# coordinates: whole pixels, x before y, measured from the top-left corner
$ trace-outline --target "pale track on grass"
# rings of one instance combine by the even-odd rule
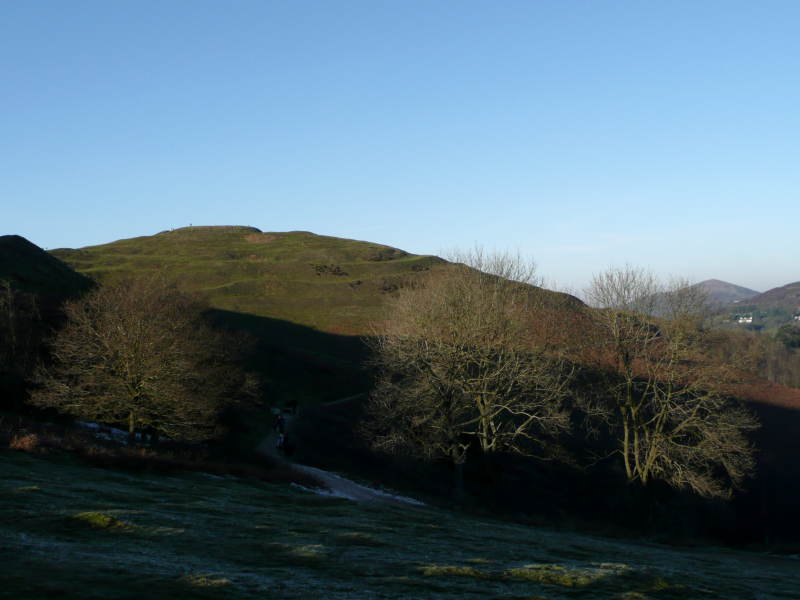
[[[394,494],[359,484],[337,474],[313,467],[292,462],[277,449],[278,434],[273,429],[258,445],[255,450],[257,454],[279,462],[296,471],[307,474],[322,484],[327,489],[321,490],[311,490],[317,493],[343,498],[359,502],[385,502],[398,504],[423,506],[425,504],[415,499]],[[286,422],[284,430],[289,431],[292,418],[292,415],[285,415]]]

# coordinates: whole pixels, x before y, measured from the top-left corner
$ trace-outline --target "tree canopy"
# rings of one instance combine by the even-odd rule
[[[33,393],[32,402],[38,406],[51,407],[83,419],[112,424],[126,423],[130,435],[139,429],[159,433],[174,439],[201,440],[215,436],[219,413],[238,397],[251,382],[235,364],[240,344],[209,326],[203,317],[204,305],[196,298],[181,292],[157,275],[126,280],[97,288],[80,300],[66,303],[66,322],[52,340],[52,365],[40,373],[40,387]]]
[[[569,413],[565,407],[572,366],[555,352],[547,351],[534,332],[540,322],[543,291],[530,285],[535,279],[533,265],[509,255],[486,256],[481,251],[462,256],[462,263],[430,274],[415,285],[401,289],[390,302],[382,333],[374,338],[373,347],[379,375],[369,406],[371,420],[370,439],[375,447],[392,452],[408,452],[430,457],[447,457],[458,467],[464,463],[471,448],[486,454],[498,452],[531,453],[542,435],[556,434],[569,428]]]
[[[700,290],[680,280],[665,286],[647,271],[628,266],[620,269],[611,269],[594,277],[587,295],[596,308],[592,312],[598,333],[594,349],[608,376],[602,393],[609,402],[606,415],[613,431],[619,435],[616,452],[621,456],[627,478],[645,485],[654,480],[661,480],[675,487],[689,489],[703,496],[713,497],[728,496],[754,469],[754,452],[746,434],[757,427],[754,417],[740,405],[726,396],[724,388],[734,377],[733,371],[721,363],[709,360],[706,345],[707,332],[702,325],[707,304]]]

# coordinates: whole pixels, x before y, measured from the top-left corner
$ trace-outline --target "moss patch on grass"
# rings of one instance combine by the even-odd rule
[[[273,566],[282,565],[293,567],[320,568],[326,566],[328,562],[329,552],[327,548],[321,544],[314,544],[294,545],[282,543],[269,543],[264,546],[268,554],[267,562]]]
[[[307,545],[294,547],[289,550],[291,554],[300,558],[309,559],[322,559],[326,557],[326,553],[322,544],[311,544]]]
[[[194,587],[210,587],[214,588],[219,587],[224,587],[230,585],[231,581],[229,579],[212,575],[202,574],[192,574],[186,576],[181,579],[182,582]]]
[[[133,525],[108,514],[100,512],[82,512],[69,517],[75,522],[84,524],[96,529],[101,529],[130,530],[134,528]]]
[[[560,565],[547,564],[543,565],[528,565],[524,567],[505,570],[505,575],[513,579],[532,581],[545,584],[571,588],[588,586],[606,577],[608,573],[585,569],[567,568]]]
[[[491,575],[469,566],[447,565],[437,565],[426,565],[419,568],[420,572],[425,576],[450,576],[467,577],[479,579],[489,579]]]
[[[349,532],[338,534],[335,539],[338,544],[343,545],[376,547],[385,545],[383,542],[368,534],[360,532]]]
[[[24,492],[41,491],[41,490],[40,486],[36,485],[31,485],[33,486],[24,486],[13,488],[11,488],[10,492]]]
[[[475,564],[491,564],[495,562],[495,561],[484,558],[470,558],[465,560],[465,562]]]

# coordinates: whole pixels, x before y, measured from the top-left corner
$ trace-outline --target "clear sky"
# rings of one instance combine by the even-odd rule
[[[800,3],[795,1],[671,1],[485,0],[162,1],[0,1],[0,234],[17,233],[46,248],[85,246],[192,224],[242,224],[268,231],[302,230],[393,245],[418,254],[477,244],[533,255],[545,276],[566,288],[581,289],[593,273],[626,262],[697,280],[715,277],[762,291],[800,279]]]

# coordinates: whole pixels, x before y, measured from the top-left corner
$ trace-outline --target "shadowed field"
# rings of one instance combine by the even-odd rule
[[[504,522],[473,518],[435,508],[353,502],[314,494],[292,487],[249,480],[192,473],[167,476],[92,468],[64,457],[44,457],[5,450],[0,457],[0,597],[163,598],[197,597],[264,598],[654,598],[715,598],[738,599],[796,598],[800,585],[799,560],[713,548],[685,550],[556,532]]]

